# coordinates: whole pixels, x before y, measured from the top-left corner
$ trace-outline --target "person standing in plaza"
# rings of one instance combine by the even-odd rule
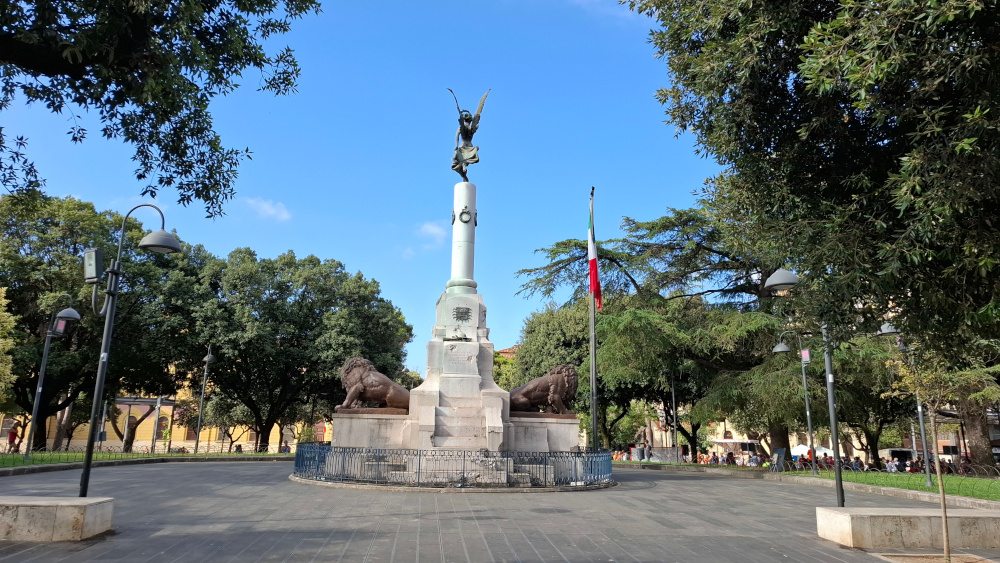
[[[10,428],[8,434],[8,444],[7,453],[12,453],[15,451],[18,434],[18,431],[20,427],[20,422],[16,420]]]

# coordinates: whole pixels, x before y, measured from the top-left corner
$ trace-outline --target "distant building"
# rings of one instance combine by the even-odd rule
[[[516,356],[517,352],[521,345],[514,345],[514,346],[497,351],[498,354],[507,359],[513,360]]]

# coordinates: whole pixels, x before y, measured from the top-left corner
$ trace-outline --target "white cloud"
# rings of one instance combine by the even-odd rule
[[[291,218],[291,215],[283,203],[270,200],[265,200],[261,198],[249,198],[245,200],[248,205],[257,212],[260,217],[265,218],[273,218],[279,221],[285,221]]]
[[[409,247],[408,247],[403,251],[402,256],[403,259],[408,259],[414,256],[415,253],[413,249]]]
[[[417,234],[422,237],[430,240],[430,242],[424,244],[423,249],[433,249],[441,246],[447,236],[447,231],[443,223],[439,221],[430,221],[422,224],[417,230]]]

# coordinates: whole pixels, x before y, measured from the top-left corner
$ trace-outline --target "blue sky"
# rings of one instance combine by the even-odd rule
[[[157,201],[166,214],[167,228],[221,256],[245,245],[270,258],[288,250],[342,261],[348,270],[379,280],[384,295],[400,308],[416,332],[405,363],[424,374],[425,351],[434,319],[434,304],[450,275],[450,219],[453,185],[461,178],[449,169],[458,117],[448,87],[456,92],[463,107],[473,110],[481,94],[492,88],[476,138],[482,162],[470,167],[469,177],[478,187],[476,278],[490,314],[491,339],[498,349],[516,344],[524,319],[545,302],[515,295],[523,281],[513,275],[519,269],[543,265],[535,250],[564,239],[586,237],[589,188],[596,185],[595,224],[599,239],[616,237],[623,215],[646,221],[663,215],[665,208],[691,206],[693,194],[718,167],[694,154],[692,136],[676,137],[653,93],[668,83],[665,62],[656,60],[647,39],[653,20],[633,14],[613,0],[500,0],[464,2],[436,0],[431,2],[326,2],[322,14],[296,22],[293,32],[278,40],[293,47],[302,68],[297,94],[280,98],[256,91],[260,78],[248,72],[239,91],[212,104],[216,127],[228,147],[251,149],[254,158],[241,166],[236,199],[228,204],[225,217],[205,220],[203,208],[178,206],[174,192],[162,192]],[[141,183],[134,179],[131,146],[102,140],[96,115],[79,114],[91,138],[75,146],[65,133],[73,123],[69,114],[51,115],[42,107],[17,106],[2,115],[6,134],[28,136],[29,150],[53,195],[72,195],[121,212],[140,202]],[[137,218],[152,227],[155,213],[141,210]]]

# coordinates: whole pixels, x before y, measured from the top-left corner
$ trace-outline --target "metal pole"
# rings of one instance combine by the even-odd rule
[[[832,368],[832,360],[829,341],[825,324],[822,331],[824,346],[824,358],[827,381],[828,402],[831,436],[831,443],[834,454],[835,485],[838,507],[845,507],[845,500],[842,477],[842,472],[838,428],[834,390],[834,376]]]
[[[927,487],[933,487],[931,476],[930,461],[928,455],[923,412],[922,404],[919,393],[915,393],[915,397],[917,402],[917,408],[922,448],[923,458],[925,468],[926,484]]]
[[[46,334],[42,360],[40,368],[37,387],[33,405],[31,418],[29,424],[27,440],[25,448],[24,458],[25,462],[30,460],[30,455],[33,445],[33,437],[40,405],[43,387],[45,371],[49,354],[52,335],[52,324],[56,318],[54,312]]]
[[[174,411],[175,407],[172,404],[169,417],[169,423],[167,431],[167,442],[166,449],[165,453],[169,454],[172,443],[172,431],[174,419]],[[176,403],[176,394],[175,396],[175,405]]]
[[[675,457],[678,464],[681,460],[681,449],[679,445],[677,436],[678,416],[676,402],[675,382],[672,380],[671,385],[673,424],[673,444],[675,451]]]
[[[196,435],[196,442],[194,448],[194,453],[197,454],[199,447],[200,437],[202,422],[202,415],[204,407],[204,400],[206,389],[207,379],[209,371],[209,363],[206,361],[204,371],[202,387],[201,388],[201,393],[197,426]],[[209,348],[209,354],[211,354],[211,348]]]
[[[806,373],[806,366],[802,352],[802,346],[801,337],[796,333],[799,345],[800,361],[802,376],[802,380],[805,397],[805,404],[811,459],[812,475],[818,475],[816,453],[814,445],[813,430],[811,419],[811,413]]]
[[[595,331],[596,317],[596,295],[591,291],[590,309],[589,314],[590,342],[590,380],[591,392],[590,401],[591,405],[592,431],[592,446],[595,451],[599,449],[597,392],[596,385],[597,385],[596,378],[597,371],[596,364],[596,335]]]
[[[157,397],[155,415],[154,426],[152,434],[150,454],[155,453],[156,441],[157,440],[160,428],[160,424],[159,422],[161,410],[162,402],[162,395]]]
[[[915,398],[917,402],[917,408],[921,439],[921,443],[925,470],[926,482],[925,486],[929,488],[933,486],[931,475],[930,462],[927,451],[925,428],[922,404],[919,393],[915,393]],[[917,367],[917,361],[909,352],[902,335],[897,338],[898,347],[905,360],[908,359],[912,369],[915,371]]]
[[[83,471],[81,477],[79,497],[87,497],[94,448],[95,436],[97,429],[96,421],[100,412],[100,408],[102,401],[115,317],[120,271],[120,262],[116,259],[108,271],[110,275],[105,292],[107,299],[107,309],[105,313],[105,323],[94,394],[92,398],[92,411],[88,427],[88,438]]]

